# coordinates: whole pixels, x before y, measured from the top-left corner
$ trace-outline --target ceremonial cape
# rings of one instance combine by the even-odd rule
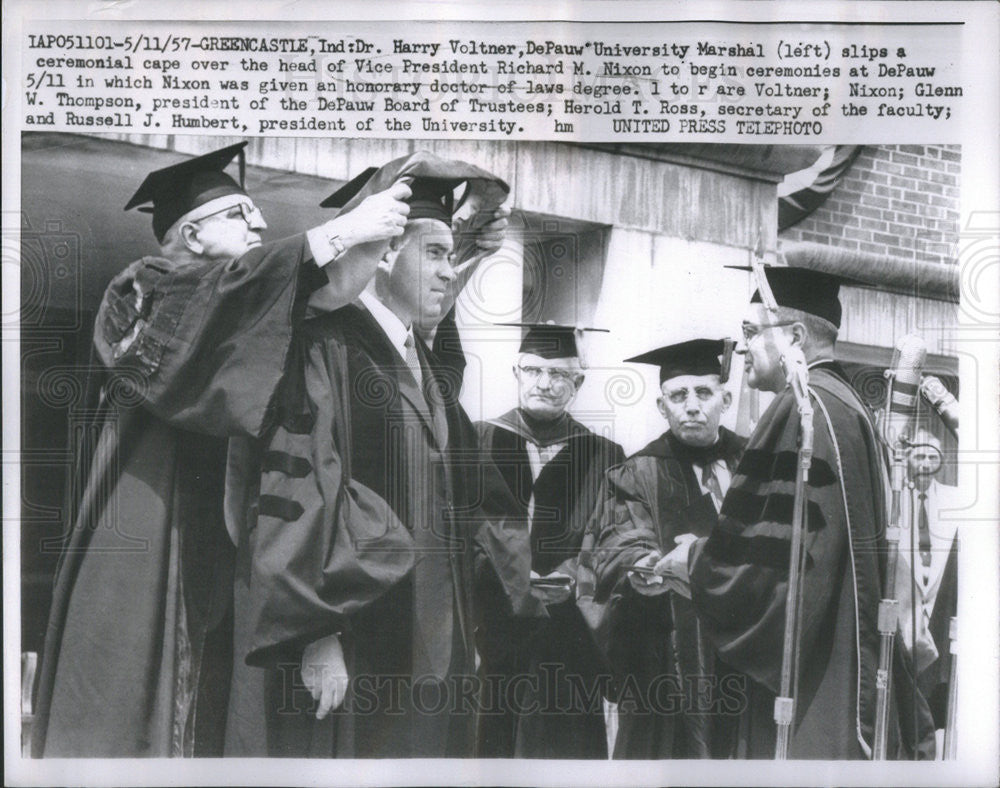
[[[614,754],[616,758],[693,758],[728,755],[733,732],[731,727],[737,683],[726,668],[716,665],[715,654],[702,633],[691,602],[671,592],[650,598],[634,592],[627,576],[628,568],[653,550],[665,554],[675,547],[674,537],[686,533],[707,537],[717,522],[717,513],[709,495],[703,494],[691,462],[723,460],[732,473],[747,440],[722,427],[718,443],[706,450],[691,449],[668,432],[607,472],[598,512],[600,538],[594,554],[598,601],[607,601],[606,646],[616,677],[615,699],[619,701],[619,727]],[[663,694],[673,694],[669,707],[655,697],[658,686]]]
[[[303,265],[309,258],[303,236],[254,249],[229,264],[208,263],[180,266],[160,257],[146,257],[129,265],[108,287],[98,313],[94,338],[97,357],[108,373],[100,373],[100,404],[92,416],[74,482],[70,484],[72,526],[59,565],[41,665],[33,751],[38,756],[125,757],[219,754],[229,666],[206,665],[213,681],[199,682],[204,640],[226,617],[231,596],[233,548],[225,534],[222,505],[225,443],[187,430],[222,435],[235,431],[256,433],[264,422],[284,364],[298,294],[318,271]],[[210,704],[197,708],[198,683],[213,696]],[[194,732],[204,722],[206,731],[206,749],[195,741]],[[284,317],[265,326],[258,321],[263,312]],[[205,656],[228,662],[227,649]]]
[[[485,690],[476,751],[482,757],[606,758],[606,743],[601,699],[607,672],[587,620],[592,607],[593,582],[589,567],[580,565],[581,548],[605,468],[623,459],[620,446],[596,434],[566,414],[553,423],[530,423],[517,408],[494,420],[480,424],[484,523],[478,534],[477,587],[478,640]],[[543,576],[558,571],[575,579],[574,594],[563,603],[546,605],[531,595],[530,571]],[[532,479],[526,442],[542,447],[565,444]]]
[[[879,643],[876,621],[885,564],[885,470],[868,412],[835,365],[828,363],[810,367],[809,388],[814,407],[815,442],[807,489],[808,528],[803,540],[807,556],[804,576],[799,687],[789,757],[835,759],[870,757],[876,702],[875,680]],[[713,533],[693,545],[689,560],[692,599],[704,628],[722,660],[751,678],[738,755],[771,758],[774,752],[773,700],[779,689],[799,425],[794,395],[785,389],[762,416],[740,462]],[[890,707],[890,756],[903,755],[899,727],[910,715],[908,708]],[[894,684],[899,704],[908,706],[910,674],[898,648]],[[923,743],[932,735],[924,703],[919,715]]]

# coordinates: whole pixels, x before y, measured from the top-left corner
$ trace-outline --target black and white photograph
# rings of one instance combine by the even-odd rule
[[[664,20],[657,43],[635,24],[557,32],[495,24],[470,41],[415,24],[381,41],[378,24],[318,28],[297,39],[255,22],[256,39],[177,21],[197,55],[151,26],[144,45],[121,37],[134,20],[56,35],[51,17],[34,33],[24,17],[20,113],[6,130],[4,194],[18,209],[4,214],[5,757],[21,784],[780,784],[987,784],[996,767],[996,328],[997,206],[969,204],[997,185],[967,127],[972,90],[939,41],[966,43],[966,29],[899,28],[841,48],[846,33],[803,21],[795,34],[737,27],[691,45]],[[742,99],[759,74],[805,59],[791,83],[775,78]],[[928,75],[912,73],[921,51],[894,45],[905,33],[939,59]]]

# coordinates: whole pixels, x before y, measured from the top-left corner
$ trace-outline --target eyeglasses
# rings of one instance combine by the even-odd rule
[[[769,324],[761,324],[743,323],[742,330],[744,341],[748,343],[761,332],[769,329],[774,328],[792,325],[797,321],[782,321]]]
[[[517,368],[524,377],[531,381],[539,380],[543,373],[547,373],[551,381],[561,383],[567,383],[575,381],[580,373],[574,370],[562,368],[527,366],[518,365]]]
[[[666,396],[669,401],[675,404],[683,404],[688,400],[689,394],[689,390],[685,388],[670,391]],[[709,402],[716,394],[714,390],[708,387],[699,387],[694,390],[695,395],[700,402]]]
[[[231,211],[238,210],[241,218],[251,227],[263,223],[263,216],[261,210],[256,204],[249,202],[239,202],[191,221],[199,222],[216,215]],[[226,218],[237,218],[235,214]]]

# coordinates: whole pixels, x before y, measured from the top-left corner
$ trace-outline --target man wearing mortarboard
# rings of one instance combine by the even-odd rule
[[[467,699],[475,676],[472,609],[472,540],[476,519],[475,431],[418,330],[434,326],[448,301],[464,256],[484,254],[502,242],[507,184],[476,166],[419,152],[387,164],[368,178],[354,196],[339,193],[331,199],[348,209],[366,194],[407,177],[412,189],[405,232],[391,244],[366,288],[351,305],[308,315],[293,338],[283,386],[276,401],[273,426],[259,442],[260,480],[241,509],[248,514],[237,561],[236,656],[263,676],[263,702],[233,697],[226,754],[313,757],[464,757],[474,753],[474,711]],[[461,199],[474,199],[485,216],[471,242],[453,231],[452,220]]]
[[[879,643],[877,620],[884,571],[886,514],[886,470],[869,412],[836,362],[833,350],[841,322],[840,278],[806,267],[770,267],[763,269],[777,308],[767,308],[758,289],[751,301],[743,323],[745,366],[749,386],[776,394],[750,439],[721,508],[719,523],[710,534],[682,544],[658,562],[655,570],[689,588],[694,608],[721,661],[748,677],[736,757],[774,758],[775,750],[774,698],[780,690],[791,533],[800,429],[796,398],[782,365],[793,368],[799,352],[808,370],[808,395],[813,405],[814,446],[806,493],[805,570],[803,576],[797,688],[788,757],[800,759],[862,759],[872,756]],[[917,695],[918,709],[911,708],[909,667],[897,647],[893,684],[896,689],[889,715],[889,757],[909,757],[915,745],[933,747],[933,732],[925,702]],[[916,719],[917,736],[904,728]]]
[[[353,298],[374,272],[379,245],[402,233],[410,188],[399,183],[321,226],[276,243],[261,243],[265,220],[243,186],[243,142],[150,173],[125,207],[149,211],[160,253],[132,263],[108,285],[96,319],[94,345],[104,381],[93,426],[94,458],[82,456],[71,511],[74,520],[58,570],[41,668],[33,750],[38,756],[127,757],[221,754],[228,668],[201,662],[228,650],[223,625],[231,600],[232,550],[221,515],[227,446],[220,436],[262,431],[282,371],[294,323],[312,289],[324,284],[330,298],[343,303]],[[238,181],[223,171],[236,156],[241,166]],[[219,637],[219,648],[203,648],[206,637]]]
[[[715,663],[714,654],[702,632],[689,599],[670,591],[659,576],[629,571],[632,566],[651,568],[680,541],[711,533],[746,440],[719,424],[732,399],[724,384],[728,378],[732,346],[729,340],[695,339],[649,351],[625,361],[659,366],[660,394],[656,404],[670,428],[641,450],[607,472],[598,516],[601,532],[594,558],[599,601],[608,600],[607,647],[617,680],[618,728],[614,757],[643,759],[704,758],[726,754],[732,733],[732,710],[724,708],[734,677]]]
[[[481,757],[604,758],[608,757],[602,704],[604,664],[582,610],[577,605],[581,547],[604,470],[624,457],[620,446],[577,421],[567,412],[585,378],[578,343],[585,330],[554,324],[526,324],[514,372],[518,389],[519,406],[497,418],[480,424],[484,524],[478,538],[481,554],[477,560],[477,610],[484,696],[476,753]]]

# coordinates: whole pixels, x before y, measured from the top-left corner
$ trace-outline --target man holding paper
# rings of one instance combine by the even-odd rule
[[[732,399],[723,385],[728,375],[731,345],[722,340],[695,339],[645,353],[626,361],[658,365],[661,384],[657,405],[670,429],[623,463],[607,471],[599,518],[602,532],[595,554],[599,599],[609,598],[608,647],[619,683],[619,730],[614,752],[615,758],[704,758],[728,753],[733,709],[726,715],[724,694],[736,690],[729,671],[717,669],[713,653],[701,630],[690,602],[652,569],[677,542],[711,534],[745,440],[719,424]],[[658,686],[683,699],[667,708],[656,698]]]
[[[601,679],[604,664],[577,598],[582,593],[589,599],[589,568],[580,566],[581,547],[603,472],[623,457],[620,446],[576,421],[567,411],[584,380],[580,342],[585,329],[553,324],[526,324],[514,373],[518,384],[519,406],[480,425],[484,524],[478,535],[477,578],[478,647],[482,656],[483,705],[476,753],[481,757],[607,758]]]

